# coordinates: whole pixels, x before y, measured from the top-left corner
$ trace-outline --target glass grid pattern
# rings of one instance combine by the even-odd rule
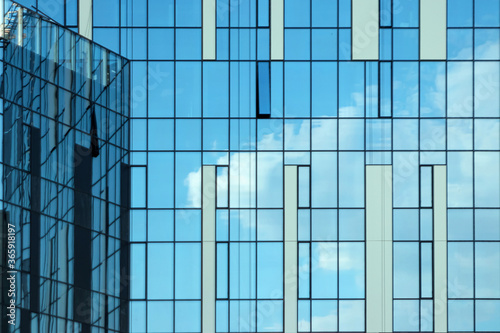
[[[128,229],[128,202],[121,179],[124,165],[129,165],[129,64],[127,60],[30,10],[12,4],[8,11],[16,14],[19,7],[22,14],[22,42],[17,39],[17,13],[9,41],[2,41],[2,71],[1,122],[3,130],[1,167],[2,173],[2,228],[8,223],[15,225],[16,235],[16,325],[11,327],[7,322],[4,309],[7,299],[3,289],[1,331],[16,332],[36,331],[47,332],[105,330],[119,333],[128,328],[123,326],[123,307],[128,301],[123,283],[125,277],[120,258],[126,255],[122,231]],[[82,211],[76,194],[81,191],[82,175],[77,173],[77,167],[86,156],[90,157],[88,186],[89,192],[84,194],[89,225],[79,225],[77,221]],[[78,251],[88,251],[88,289],[82,293],[88,297],[83,300],[77,266],[82,265]],[[79,249],[76,245],[81,234],[89,235],[87,246]],[[7,268],[2,259],[2,279]],[[94,304],[103,304],[85,313]],[[98,125],[94,128],[93,117]]]
[[[364,331],[364,296],[364,172],[365,164],[393,164],[394,246],[394,331],[432,331],[432,301],[429,297],[428,263],[432,206],[421,204],[427,178],[421,177],[422,166],[446,164],[448,172],[448,331],[500,331],[500,271],[499,188],[500,154],[499,49],[500,20],[497,0],[448,0],[447,61],[419,61],[419,8],[417,0],[382,1],[389,14],[380,30],[380,60],[391,62],[391,80],[379,81],[379,61],[351,62],[351,13],[349,0],[285,0],[285,61],[271,61],[271,119],[256,119],[256,61],[269,61],[269,0],[217,1],[217,62],[201,62],[201,0],[94,1],[94,39],[132,60],[132,194],[131,231],[132,250],[131,331],[136,332],[200,332],[201,164],[219,165],[218,190],[227,194],[228,204],[218,205],[217,219],[217,332],[282,331],[281,294],[268,291],[284,274],[260,257],[261,249],[281,253],[283,193],[283,164],[298,164],[311,174],[299,192],[299,198],[310,196],[299,208],[299,268],[299,324],[299,331]],[[379,89],[391,92],[390,114],[380,118]],[[359,278],[361,289],[350,284]],[[346,262],[345,258],[358,260],[358,264]],[[379,87],[388,81],[391,87]]]

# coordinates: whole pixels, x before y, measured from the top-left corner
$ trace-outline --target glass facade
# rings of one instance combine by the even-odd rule
[[[97,42],[131,60],[131,93],[130,332],[157,332],[208,332],[371,332],[373,319],[372,291],[378,288],[391,305],[383,304],[385,332],[500,332],[500,2],[496,0],[440,0],[444,10],[429,10],[428,0],[374,0],[377,11],[366,13],[367,28],[359,33],[359,0],[93,0],[92,36]],[[77,29],[78,6],[67,0],[63,11],[45,12],[60,22]],[[295,216],[287,215],[287,195],[295,185],[285,176],[287,166],[297,166]],[[444,41],[435,48],[446,52],[432,59],[433,43],[423,29],[441,22]],[[214,257],[206,251],[208,219],[214,208]],[[367,278],[377,266],[390,268],[373,290],[373,281]],[[391,181],[381,201],[390,212],[369,210],[387,182]],[[390,171],[390,180],[375,183],[372,169],[381,166]],[[204,305],[207,286],[215,290],[213,319]],[[373,240],[373,220],[389,231],[387,238]],[[390,249],[374,257],[369,244],[384,240]],[[290,293],[289,284],[296,286],[296,311],[286,311]],[[215,166],[215,181],[206,185],[205,167]],[[364,44],[367,50],[376,50],[376,57],[362,60]],[[207,61],[205,50],[215,47],[217,59]],[[215,200],[204,191],[215,185]],[[286,232],[295,222],[296,238]],[[213,282],[206,268],[214,266]],[[290,258],[296,258],[294,268],[287,265]],[[48,1],[37,0],[42,11]],[[286,250],[290,241],[297,252]],[[209,28],[215,29],[215,38],[210,38]],[[290,319],[296,326],[288,331]]]
[[[8,7],[2,32],[2,71],[1,92],[2,152],[1,270],[2,319],[0,331],[7,332],[127,332],[129,321],[129,211],[130,199],[129,108],[130,73],[128,60],[57,24],[43,15],[14,4]],[[8,308],[14,303],[16,309]]]

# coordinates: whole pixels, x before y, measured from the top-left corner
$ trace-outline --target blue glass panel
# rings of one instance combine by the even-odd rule
[[[466,152],[448,152],[448,207],[472,207],[473,187],[473,172],[472,153]]]
[[[474,331],[474,300],[448,300],[448,329],[451,331]]]
[[[229,325],[229,302],[227,301],[216,301],[216,332],[228,332],[229,330],[228,323]]]
[[[393,234],[394,240],[418,240],[419,236],[418,222],[418,210],[410,209],[395,209],[393,215]]]
[[[299,267],[298,274],[298,298],[310,298],[310,243],[299,243],[298,252],[298,263]]]
[[[265,27],[269,26],[269,17],[270,5],[269,0],[258,0],[257,2],[258,16],[257,18],[259,27]]]
[[[447,146],[448,150],[472,150],[472,132],[473,126],[472,120],[466,119],[448,119],[447,124]]]
[[[285,62],[285,117],[309,117],[310,103],[310,63],[289,62]]]
[[[419,332],[419,300],[394,300],[394,331],[411,332]]]
[[[285,60],[310,60],[310,29],[285,29]]]
[[[419,29],[393,29],[393,48],[394,46],[393,54],[394,60],[419,60]]]
[[[174,57],[174,29],[149,29],[148,34],[148,51],[149,59],[154,60],[172,60]]]
[[[270,54],[270,49],[269,51],[270,45],[269,36],[270,30],[268,29],[258,29],[258,33],[257,40],[258,41],[257,50],[258,54],[257,55],[257,60],[269,60]]]
[[[496,209],[476,209],[475,212],[475,240],[500,240],[500,210]]]
[[[392,84],[393,92],[393,117],[418,117],[418,95],[419,91],[418,78],[418,62],[393,62],[393,80]]]
[[[473,0],[456,0],[452,2],[447,2],[448,8],[448,14],[447,19],[448,27],[472,27]]]
[[[148,0],[148,18],[149,26],[173,27],[174,23],[174,0]],[[153,30],[151,28],[150,32]]]
[[[280,209],[259,209],[257,213],[257,241],[279,241],[283,239],[283,211]]]
[[[339,330],[347,332],[363,332],[365,329],[365,306],[364,301],[342,300],[339,303]]]
[[[146,332],[146,302],[131,301],[130,304],[130,310],[129,325],[131,332]]]
[[[333,62],[313,62],[312,69],[312,113],[313,117],[336,116],[337,114],[337,64]],[[314,148],[314,138],[313,140],[313,149],[321,149],[319,148]],[[334,145],[336,148],[336,142],[331,141]],[[333,135],[336,139],[336,135]]]
[[[448,280],[448,294],[450,298],[469,298],[473,297],[473,242],[450,242],[448,245],[448,275],[453,278]]]
[[[311,175],[311,184],[312,206],[315,207],[337,207],[337,172],[336,168],[337,164],[337,153],[317,152],[312,152]]]
[[[419,0],[393,0],[393,23],[394,27],[418,27],[419,23]]]
[[[476,242],[474,250],[475,268],[474,272],[475,274],[475,298],[500,298],[500,284],[498,283],[500,280],[500,265],[497,264],[500,262],[500,242]]]
[[[351,208],[356,207],[364,207],[364,194],[365,190],[364,177],[365,164],[364,157],[364,153],[360,152],[339,152],[339,207],[347,207]]]
[[[458,209],[448,209],[448,240],[472,240],[473,232],[473,219],[472,210]]]
[[[339,27],[351,27],[351,0],[338,0],[339,6]]]
[[[391,27],[392,25],[392,0],[380,0],[380,26],[383,27]]]
[[[446,88],[445,71],[445,62],[420,62],[420,115],[427,117],[444,117],[445,113],[445,108],[446,99],[445,92]]]
[[[228,125],[228,120],[224,119],[203,119],[203,150],[228,150],[229,146],[228,138],[229,130]]]
[[[316,119],[312,121],[312,150],[337,150],[337,119]]]
[[[165,119],[148,119],[148,150],[173,150],[174,144],[174,121]]]
[[[392,60],[392,29],[384,29],[382,28],[379,30],[380,34],[380,39],[379,44],[380,48],[379,52],[380,56],[380,60]]]
[[[241,242],[239,243],[230,243],[230,287],[230,298],[256,298],[256,243],[247,243]],[[231,319],[239,317],[231,315]],[[233,309],[231,307],[231,313],[233,313]]]
[[[339,29],[339,38],[338,36],[339,42],[339,60],[351,60],[351,29]]]
[[[420,253],[419,242],[395,242],[393,246],[394,268],[394,298],[419,298],[420,282],[419,251]]]
[[[217,35],[216,39],[217,47],[217,60],[228,60],[229,58],[229,29],[217,29]]]
[[[283,298],[283,243],[279,242],[264,242],[262,243],[257,243],[257,298]]]
[[[153,301],[148,303],[148,311],[147,316],[148,332],[173,332],[173,309],[174,307],[173,302],[161,301]]]
[[[198,62],[176,62],[176,117],[199,117],[201,114],[201,64]]]
[[[172,208],[174,201],[174,191],[172,178],[173,176],[173,166],[174,158],[173,153],[148,153],[148,208]]]
[[[474,23],[476,27],[500,27],[500,2],[496,0],[474,0]]]
[[[476,207],[489,207],[498,208],[500,205],[500,186],[496,186],[500,183],[500,173],[491,171],[500,169],[500,154],[497,152],[475,152],[474,157],[474,202]]]
[[[298,331],[301,332],[310,332],[311,328],[311,308],[310,301],[298,301]]]
[[[273,300],[275,301],[257,301],[257,320],[256,318],[257,326],[257,332],[283,332],[283,301]]]
[[[148,299],[172,299],[174,294],[174,288],[173,261],[174,257],[173,250],[173,243],[148,243],[147,279]]]
[[[271,113],[270,97],[270,86],[271,82],[270,75],[270,62],[258,62],[258,90],[257,88],[258,94],[258,108],[257,113],[258,117],[270,117]]]
[[[475,29],[474,32],[474,60],[500,60],[500,29]]]
[[[148,241],[173,241],[174,233],[174,224],[173,211],[169,210],[148,210]]]
[[[175,243],[175,297],[181,299],[197,299],[201,298],[201,247],[200,243]]]
[[[344,117],[364,117],[364,63],[360,62],[340,62],[339,67],[339,116]],[[356,134],[359,138],[359,133]]]
[[[176,48],[175,46],[177,60],[197,60],[201,59],[201,48],[202,44],[201,39],[201,29],[176,29]]]
[[[330,209],[313,209],[312,212],[312,240],[318,241],[321,240],[331,241],[337,239],[337,211]]]
[[[175,304],[175,332],[190,333],[197,333],[201,332],[201,302],[197,301],[176,301]]]
[[[93,22],[92,22],[94,26],[119,26],[119,0],[103,0],[97,2],[93,4]],[[51,1],[44,0],[39,3],[40,9],[52,18],[57,20],[51,12],[55,9],[56,5],[50,6],[52,10],[45,5]],[[58,12],[62,11],[59,8]],[[46,10],[49,9],[49,11]]]
[[[285,9],[284,13],[285,23],[285,27],[310,27],[310,0],[287,0],[285,3]]]
[[[337,27],[337,0],[314,0],[312,3],[312,27]]]
[[[148,62],[148,79],[147,83],[148,89],[148,117],[173,117],[174,113],[174,62]],[[148,144],[151,144],[151,139]]]
[[[204,117],[227,117],[229,112],[229,66],[227,62],[205,62],[203,65],[203,113]]]
[[[281,152],[278,153],[274,152],[262,152],[257,154],[257,206],[264,208],[279,208],[283,206],[283,156]]]
[[[481,331],[487,332],[500,331],[500,316],[496,315],[500,312],[500,300],[483,300],[481,301],[476,301],[475,308],[476,330]]]
[[[337,325],[338,309],[337,300],[317,300],[312,302],[312,326],[312,332],[328,332],[337,331]]]
[[[175,171],[176,175],[175,182],[175,201],[176,207],[195,208],[201,207],[201,194],[200,196],[201,188],[201,153],[176,153],[175,166],[176,167]]]
[[[497,83],[500,82],[500,61],[479,61],[474,63],[474,117],[500,117],[500,94],[497,93]],[[469,98],[462,102],[467,103],[468,107],[471,104]],[[493,142],[493,137],[489,139]]]
[[[337,29],[312,29],[312,60],[337,60]]]
[[[340,209],[339,212],[339,240],[364,240],[365,220],[364,210],[360,209]]]
[[[175,215],[175,241],[201,241],[201,210],[176,210]]]
[[[420,264],[421,268],[421,297],[433,297],[433,269],[432,265],[433,261],[432,244],[430,241],[425,243],[421,243],[420,246],[421,256],[420,260],[421,260]]]
[[[448,117],[472,117],[472,105],[473,99],[472,95],[473,79],[473,68],[471,62],[447,62],[448,69],[447,72],[447,112]]]
[[[131,244],[131,280],[130,295],[131,299],[144,299],[145,297],[146,277],[145,279],[146,269],[146,251],[145,244]]]
[[[365,248],[364,243],[358,242],[339,242],[339,298],[363,298],[365,294]]]
[[[227,243],[218,243],[217,246],[216,278],[217,282],[216,288],[217,292],[217,298],[227,298],[229,293],[228,288],[228,269],[229,257],[228,251],[229,251]]]
[[[392,62],[379,62],[379,81],[380,97],[379,104],[380,102],[379,117],[392,117]]]
[[[473,47],[472,43],[473,39],[473,29],[448,29],[447,44],[447,58],[450,60],[472,60],[472,55]]]
[[[176,27],[201,27],[201,22],[202,0],[184,0],[175,2],[176,14]]]

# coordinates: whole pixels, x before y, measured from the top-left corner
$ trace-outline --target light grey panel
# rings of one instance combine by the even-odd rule
[[[367,332],[392,332],[393,303],[392,284],[392,170],[391,165],[368,165],[366,169],[366,324]]]
[[[89,39],[92,39],[93,13],[92,15],[92,0],[78,0],[78,10],[79,14],[78,21],[78,30],[79,34]]]
[[[420,0],[420,60],[446,60],[447,36],[447,0]]]
[[[379,0],[352,0],[352,60],[378,60],[379,56]]]
[[[284,60],[284,0],[271,0],[270,16],[270,38],[271,60]]]
[[[216,212],[216,166],[203,166],[202,171],[202,332],[207,333],[211,333],[215,332],[215,302],[216,296],[215,292],[216,280],[216,253],[215,234]]]
[[[202,23],[203,53],[203,60],[216,60],[216,0],[203,0],[203,18]]]
[[[297,231],[298,199],[298,170],[297,166],[285,165],[284,184],[285,188],[284,209],[284,282],[284,333],[296,333],[298,329],[297,314],[297,300],[298,302],[297,289],[298,284],[297,277],[297,254],[298,256]]]
[[[448,298],[447,293],[447,169],[445,165],[434,166],[433,193],[434,232],[434,314],[434,318],[435,332],[447,332],[448,328],[447,321],[447,302]]]

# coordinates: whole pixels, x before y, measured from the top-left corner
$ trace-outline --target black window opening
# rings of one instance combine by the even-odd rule
[[[257,64],[257,118],[270,118],[271,114],[270,99],[270,61],[258,61]]]

